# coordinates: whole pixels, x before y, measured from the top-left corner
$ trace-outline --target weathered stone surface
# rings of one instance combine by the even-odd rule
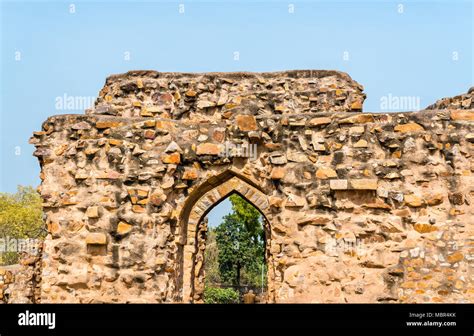
[[[276,167],[272,169],[271,174],[271,178],[275,180],[283,179],[286,173],[286,168]]]
[[[99,218],[100,216],[99,209],[100,208],[96,206],[92,206],[88,208],[87,209],[86,213],[87,217],[92,218]]]
[[[368,144],[366,140],[362,139],[360,139],[360,140],[356,142],[353,146],[355,147],[353,148],[364,148],[368,147]]]
[[[167,147],[165,150],[166,153],[171,153],[176,152],[181,153],[182,151],[182,150],[176,142],[172,141]]]
[[[348,181],[344,179],[337,179],[333,180],[330,180],[330,188],[333,190],[347,190],[348,188]]]
[[[409,194],[404,196],[404,201],[408,206],[413,207],[421,207],[423,204],[424,203],[422,198],[413,194]]]
[[[427,195],[426,200],[425,198],[427,204],[430,206],[435,206],[443,203],[444,198],[443,194],[429,194],[431,195]]]
[[[320,167],[316,172],[316,177],[320,179],[337,178],[337,174],[336,171],[329,167]]]
[[[433,226],[429,224],[418,223],[414,225],[414,229],[420,233],[427,233],[435,231],[437,231],[437,227]]]
[[[456,120],[460,120],[473,121],[474,119],[474,112],[472,111],[462,111],[458,110],[460,111],[452,111],[451,114],[451,119]]]
[[[365,129],[363,126],[354,126],[349,128],[349,135],[359,135],[363,133],[364,133]]]
[[[352,189],[361,190],[377,190],[378,183],[377,179],[352,179],[351,178],[350,183]]]
[[[156,191],[151,194],[150,197],[150,202],[152,205],[159,206],[163,204],[167,197],[160,189],[160,191]]]
[[[163,163],[172,164],[179,164],[181,161],[181,155],[178,153],[174,153],[172,154],[168,154],[162,155],[162,161]]]
[[[457,205],[463,205],[464,203],[464,195],[460,192],[449,193],[449,199],[452,204]]]
[[[97,129],[103,129],[117,127],[121,125],[121,123],[120,122],[112,121],[98,121],[95,126],[96,126]]]
[[[90,302],[91,298],[105,302],[201,302],[205,275],[203,271],[207,224],[204,215],[221,199],[233,193],[243,195],[262,212],[266,231],[268,282],[265,302],[474,302],[471,283],[467,276],[470,267],[466,243],[472,235],[472,185],[473,167],[472,126],[470,93],[440,105],[450,109],[395,113],[360,113],[365,96],[360,85],[343,73],[310,70],[262,74],[243,73],[225,74],[169,74],[150,71],[136,71],[109,77],[93,108],[84,115],[51,116],[31,138],[42,168],[40,189],[49,233],[44,243],[46,253],[34,265],[42,265],[35,272],[41,276],[41,286],[33,286],[30,276],[24,277],[37,294],[17,294],[18,298],[39,299],[43,302]]]
[[[422,126],[416,123],[406,123],[408,124],[403,124],[395,126],[394,130],[397,132],[405,133],[412,132],[416,132],[423,131],[424,129]]]
[[[269,204],[274,207],[279,208],[283,206],[283,199],[278,197],[270,196],[269,199]]]
[[[316,117],[318,118],[313,118],[308,121],[308,125],[311,126],[316,126],[325,125],[331,123],[331,119],[328,117]]]
[[[220,155],[218,154],[222,151],[221,150],[220,146],[212,143],[205,143],[197,145],[197,149],[196,154],[199,155]]]
[[[257,125],[255,117],[251,115],[237,115],[236,117],[236,121],[237,125],[241,131],[253,131],[257,130]]]
[[[291,162],[295,162],[300,163],[307,162],[307,157],[304,153],[294,152],[292,151],[287,153],[287,160]]]
[[[270,156],[270,160],[272,164],[277,165],[281,165],[286,164],[288,160],[287,160],[286,156],[280,153],[274,153],[274,154]]]
[[[185,170],[182,177],[183,180],[194,180],[198,178],[198,171],[194,168],[189,168]]]
[[[89,233],[86,238],[86,244],[95,245],[105,245],[107,242],[107,238],[105,234],[101,233]]]
[[[437,101],[433,104],[427,107],[426,110],[457,109],[474,110],[474,91],[471,86],[467,93],[453,97],[444,98]]]
[[[361,111],[362,109],[362,102],[358,101],[356,101],[351,104],[351,110],[356,111]]]
[[[294,194],[290,194],[287,199],[285,205],[287,207],[295,207],[297,208],[304,207],[306,203],[304,198],[300,196]]]
[[[121,221],[120,221],[117,227],[117,234],[121,235],[125,235],[129,233],[132,230],[133,226],[125,222]]]
[[[455,263],[463,260],[464,258],[463,254],[461,252],[457,252],[447,256],[447,261],[450,263]]]
[[[341,124],[360,124],[374,122],[374,116],[371,114],[358,114],[356,115],[341,119],[339,122]]]
[[[332,221],[332,216],[328,215],[313,215],[311,216],[305,216],[298,220],[297,224],[300,225],[323,225],[323,226],[327,224]]]

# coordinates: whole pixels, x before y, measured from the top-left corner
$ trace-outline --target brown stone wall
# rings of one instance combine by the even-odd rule
[[[448,109],[446,108],[455,109],[463,109],[470,110],[474,109],[474,87],[471,87],[467,93],[451,97],[444,98],[437,101],[433,104],[427,107],[426,109]]]
[[[243,111],[247,114],[268,115],[291,113],[296,110],[300,113],[324,111],[361,111],[364,98],[363,87],[344,73],[335,71],[317,70],[301,70],[269,73],[206,73],[202,74],[188,73],[162,73],[154,71],[132,71],[125,74],[111,76],[107,78],[105,86],[100,92],[94,109],[87,111],[88,114],[110,115],[126,117],[160,117],[177,119],[188,118],[198,121],[219,114],[219,119],[229,117],[239,111]]]
[[[9,266],[11,267],[0,266],[0,303],[8,303],[9,301],[9,295],[10,291],[9,289],[10,285],[14,282],[15,277],[14,276],[15,271],[18,269],[18,266],[14,267]]]
[[[473,302],[472,266],[473,232],[473,110],[432,110],[392,114],[353,113],[362,110],[363,98],[362,87],[345,74],[331,71],[299,71],[259,74],[173,74],[142,71],[109,77],[93,109],[85,115],[62,115],[49,118],[31,140],[42,168],[40,192],[43,198],[49,233],[44,246],[41,291],[41,302],[188,302],[200,299],[201,262],[199,224],[216,202],[234,192],[241,194],[261,211],[267,222],[268,302]]]
[[[41,303],[41,265],[42,243],[40,242],[37,247],[37,254],[33,255],[28,253],[22,253],[19,264],[8,266],[0,266],[0,303]]]

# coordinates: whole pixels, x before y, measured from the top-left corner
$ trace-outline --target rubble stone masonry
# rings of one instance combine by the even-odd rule
[[[49,117],[31,139],[41,166],[41,194],[49,234],[43,244],[39,302],[201,302],[203,285],[203,219],[215,204],[232,193],[239,193],[259,209],[265,218],[266,246],[268,269],[268,302],[474,302],[473,272],[474,116],[472,92],[431,106],[430,110],[399,113],[363,113],[364,88],[344,73],[333,71],[291,71],[271,73],[214,73],[198,74],[134,71],[109,77],[94,106],[83,115],[61,115]],[[253,156],[243,155],[250,146],[257,149]]]
[[[0,304],[5,303],[40,303],[41,292],[41,261],[42,243],[38,241],[36,248],[36,253],[21,252],[20,257],[19,264],[7,266],[0,266]]]

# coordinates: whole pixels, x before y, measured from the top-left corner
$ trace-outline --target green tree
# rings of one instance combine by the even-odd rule
[[[225,216],[223,222],[215,229],[216,233],[216,241],[218,249],[218,257],[220,278],[225,283],[240,286],[243,280],[245,284],[256,285],[261,284],[259,280],[264,261],[264,248],[263,229],[260,220],[260,213],[249,203],[237,195],[232,195],[230,199],[232,203],[233,213]]]
[[[6,239],[7,237],[20,239],[21,238],[43,238],[45,233],[42,215],[41,199],[39,194],[31,187],[18,186],[17,192],[13,194],[7,193],[0,193],[0,239]],[[7,252],[5,253],[0,253],[0,263],[7,264],[15,263],[18,258],[18,253],[14,252]]]
[[[261,215],[259,211],[251,204],[239,195],[238,194],[234,194],[229,197],[232,204],[233,212],[239,221],[245,226],[247,230],[255,241],[256,243],[259,239],[264,241],[264,233],[263,228],[261,222]]]
[[[234,289],[230,288],[226,288],[206,287],[204,291],[204,302],[210,304],[228,304],[239,303],[239,292]]]

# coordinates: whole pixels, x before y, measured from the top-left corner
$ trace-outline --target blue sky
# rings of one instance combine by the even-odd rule
[[[41,124],[50,114],[83,113],[80,109],[72,110],[56,109],[56,98],[65,96],[95,97],[109,75],[135,69],[194,72],[217,71],[273,71],[293,69],[333,69],[347,72],[364,87],[368,97],[364,106],[365,111],[380,111],[383,96],[418,97],[422,108],[442,97],[464,93],[473,83],[473,5],[471,1],[368,1],[211,1],[151,1],[143,2],[119,1],[47,1],[1,1],[1,48],[0,191],[14,192],[18,184],[38,186],[39,165],[32,155],[34,148],[26,142],[33,131],[40,130]],[[213,211],[218,219],[229,207],[229,202],[224,202]]]

